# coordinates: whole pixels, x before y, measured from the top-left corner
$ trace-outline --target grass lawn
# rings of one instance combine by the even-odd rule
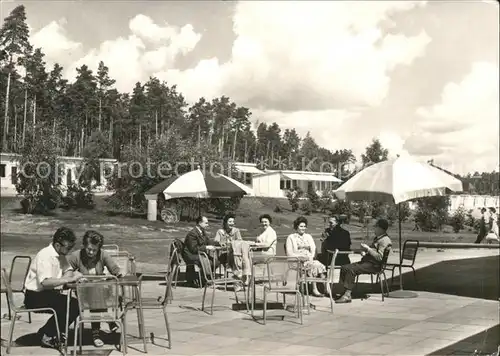
[[[29,254],[33,254],[49,243],[51,235],[59,226],[67,226],[75,230],[79,237],[87,230],[94,229],[104,234],[107,244],[117,244],[124,250],[131,252],[141,261],[152,263],[164,263],[168,247],[173,238],[183,238],[189,229],[193,227],[193,222],[181,222],[168,225],[161,221],[151,222],[142,217],[136,218],[113,214],[101,196],[96,198],[97,207],[93,210],[58,211],[52,216],[44,216],[24,215],[19,213],[19,198],[1,198],[1,251]],[[284,253],[283,246],[287,235],[292,232],[293,221],[299,214],[287,210],[288,200],[279,200],[279,205],[285,208],[282,213],[273,213],[278,200],[274,199],[244,198],[236,214],[237,226],[241,228],[244,237],[252,237],[258,234],[258,216],[266,212],[273,217],[273,225],[279,235],[278,254]],[[413,225],[403,223],[403,239],[414,239],[422,241],[463,242],[472,242],[476,239],[473,233],[465,230],[457,234],[451,232],[449,226],[441,232],[428,233],[412,231]],[[354,247],[358,247],[360,242],[372,239],[372,232],[368,232],[356,221],[352,221],[350,225],[344,225],[350,231]],[[309,232],[317,239],[324,227],[323,214],[317,213],[307,217],[309,221]],[[221,225],[221,221],[208,213],[210,221],[210,231],[213,235]],[[392,238],[394,248],[398,248],[398,237],[397,226],[392,226],[389,230],[389,234]],[[321,246],[317,240],[317,247]]]

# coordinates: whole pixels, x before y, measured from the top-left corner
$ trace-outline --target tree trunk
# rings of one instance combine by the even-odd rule
[[[100,96],[99,101],[99,105],[98,122],[98,130],[100,133],[101,129],[102,112],[102,99]]]
[[[24,147],[25,139],[26,126],[27,116],[27,89],[25,89],[25,93],[24,108],[23,126],[22,137],[22,144]]]
[[[201,146],[201,123],[199,123],[198,126],[198,134],[197,145],[199,149]]]
[[[248,160],[248,140],[245,139],[244,152],[244,162],[246,163]]]
[[[36,103],[37,97],[35,93],[33,101],[33,116],[32,120],[33,130],[33,139],[35,139],[36,129],[35,130],[36,120]]]
[[[232,159],[233,161],[235,160],[236,150],[237,136],[238,132],[238,128],[236,128],[234,136],[233,149]]]
[[[158,137],[158,110],[155,110],[155,138],[157,141]]]
[[[138,140],[139,148],[141,151],[142,145],[142,129],[140,124],[139,123],[138,134]]]
[[[17,143],[17,118],[18,114],[17,111],[15,104],[14,107],[14,142],[14,148],[17,153],[18,144]]]
[[[10,59],[9,67],[10,69],[8,75],[7,81],[7,85],[5,101],[4,122],[4,126],[2,149],[6,151],[7,145],[7,132],[6,128],[8,127],[8,118],[9,100],[10,92],[11,78],[11,74],[12,56]]]
[[[110,122],[109,137],[109,142],[110,140],[112,147],[113,145],[113,117],[111,114],[110,118]]]

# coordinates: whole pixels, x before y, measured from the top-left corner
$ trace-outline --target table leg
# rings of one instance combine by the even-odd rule
[[[65,336],[64,345],[62,345],[63,353],[64,356],[66,356],[68,352],[68,343],[69,323],[70,304],[71,300],[71,289],[68,289],[67,294],[67,305],[66,312],[65,331]]]

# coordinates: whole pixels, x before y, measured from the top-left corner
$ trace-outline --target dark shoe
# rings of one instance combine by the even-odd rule
[[[339,298],[340,299],[335,300],[335,303],[341,304],[344,303],[351,303],[352,301],[351,297],[348,297],[344,295]]]
[[[119,329],[118,324],[114,322],[109,322],[108,325],[111,333],[117,333],[117,332]]]

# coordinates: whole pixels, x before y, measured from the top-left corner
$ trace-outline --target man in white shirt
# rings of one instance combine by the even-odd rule
[[[29,271],[25,281],[25,306],[31,309],[47,307],[53,308],[57,314],[57,318],[60,330],[64,330],[66,321],[67,297],[61,293],[62,288],[65,284],[78,281],[83,275],[78,272],[72,272],[69,264],[66,259],[66,255],[69,254],[75,245],[76,237],[74,233],[71,229],[64,227],[60,227],[55,233],[51,244],[39,251],[31,263]],[[51,317],[43,327],[38,332],[41,337],[42,346],[49,347],[57,347],[57,342],[58,336],[54,317]],[[76,299],[71,298],[69,313],[69,323],[74,322],[79,314],[78,303]],[[61,335],[63,339],[67,335]]]

